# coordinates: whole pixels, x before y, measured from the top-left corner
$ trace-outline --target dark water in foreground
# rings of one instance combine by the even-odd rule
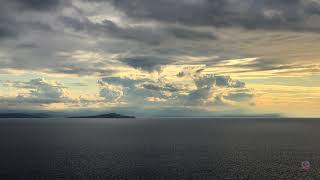
[[[120,179],[140,179],[144,180],[163,179],[193,179],[197,180],[204,179],[320,179],[320,119],[230,119],[32,119],[1,119],[0,124],[0,179]],[[301,161],[309,160],[312,166],[309,172],[301,171]]]

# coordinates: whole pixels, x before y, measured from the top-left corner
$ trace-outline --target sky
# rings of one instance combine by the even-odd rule
[[[273,114],[290,117],[320,117],[320,0],[68,0],[0,0],[0,110],[47,111],[70,111],[85,112],[90,110],[150,116],[232,116]]]

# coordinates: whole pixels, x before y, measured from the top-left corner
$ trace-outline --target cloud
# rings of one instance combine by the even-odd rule
[[[216,86],[220,87],[239,88],[243,88],[245,87],[245,83],[240,81],[231,79],[231,77],[229,76],[215,76],[215,80]]]
[[[155,1],[151,0],[125,0],[121,1],[113,0],[108,0],[117,8],[125,13],[128,17],[140,20],[154,20],[169,23],[179,23],[187,25],[226,27],[231,27],[236,26],[251,29],[287,30],[300,31],[319,31],[320,26],[318,22],[319,17],[312,19],[313,14],[315,16],[319,15],[320,2],[312,0],[285,0],[281,1],[259,0],[218,0],[212,1],[208,0],[196,1],[198,2],[187,0],[177,1],[159,0]],[[305,22],[312,22],[315,24],[310,24]]]
[[[2,106],[7,106],[7,108],[35,109],[54,109],[58,108],[59,109],[68,107],[69,108],[85,108],[101,106],[106,107],[111,105],[120,103],[120,99],[123,95],[121,86],[110,85],[106,83],[100,83],[99,86],[100,90],[95,94],[91,94],[83,93],[79,95],[73,91],[71,91],[64,85],[57,81],[50,81],[43,78],[38,78],[36,79],[32,79],[28,81],[4,81],[0,84],[5,88],[14,90],[13,92],[6,95],[0,95],[0,101],[3,102]],[[80,86],[84,86],[81,83]]]
[[[215,69],[221,73],[238,74],[236,75],[247,74],[253,73],[252,78],[254,78],[254,74],[256,76],[264,76],[265,78],[277,76],[281,75],[282,76],[295,76],[299,74],[301,75],[304,74],[315,75],[320,73],[319,64],[315,63],[304,63],[300,62],[292,63],[286,63],[282,62],[278,59],[254,58],[243,58],[245,59],[240,59],[222,60],[214,65],[211,69]]]
[[[0,16],[0,40],[6,38],[12,38],[17,36],[19,32],[19,29],[16,29],[16,26],[18,26],[18,24],[12,17],[8,17],[5,13],[1,13],[0,11],[1,18]],[[1,11],[1,7],[0,9]]]
[[[0,15],[0,40],[7,39],[17,38],[21,34],[26,33],[32,31],[53,31],[52,27],[47,23],[45,21],[41,21],[39,17],[33,15],[39,12],[44,13],[48,13],[46,12],[56,9],[61,4],[65,5],[69,3],[62,3],[62,1],[56,0],[46,0],[42,1],[38,0],[17,0],[7,1],[1,0]]]
[[[84,17],[80,18],[76,18],[65,16],[60,17],[60,19],[65,25],[71,27],[76,31],[84,31],[89,33],[98,35],[103,36],[110,36],[113,38],[117,38],[127,40],[133,40],[139,42],[145,43],[151,45],[158,45],[162,42],[168,40],[171,38],[176,38],[186,40],[215,40],[218,38],[211,32],[205,31],[201,31],[189,29],[185,27],[173,27],[169,26],[165,27],[159,26],[152,27],[143,25],[132,25],[120,26],[114,22],[110,20],[106,19],[99,23],[93,22],[88,19]]]
[[[106,101],[111,102],[116,102],[120,101],[123,96],[123,88],[120,86],[109,84],[102,81],[99,81],[98,83],[100,86],[100,91],[99,93],[100,97],[104,98]]]
[[[51,74],[64,74],[82,76],[94,75],[103,76],[111,75],[117,71],[107,67],[121,66],[121,62],[134,68],[150,72],[157,71],[164,65],[173,64],[204,64],[210,66],[214,66],[223,59],[239,57],[245,57],[249,54],[264,52],[265,46],[259,50],[251,49],[242,52],[248,44],[258,48],[259,44],[253,42],[245,43],[248,39],[256,39],[257,43],[261,41],[261,33],[250,32],[254,37],[247,37],[244,32],[232,30],[229,35],[226,29],[216,30],[215,26],[203,27],[205,25],[183,23],[179,20],[175,23],[167,23],[171,21],[160,21],[150,16],[140,19],[133,16],[128,17],[123,14],[125,4],[131,4],[130,0],[97,4],[92,1],[86,1],[83,6],[78,6],[83,2],[79,0],[70,2],[58,1],[54,2],[48,1],[39,2],[14,0],[14,1],[4,1],[4,6],[0,10],[0,39],[1,43],[0,49],[7,57],[8,61],[0,60],[2,65],[0,68],[5,72],[12,70],[36,71]],[[175,2],[166,0],[150,1],[136,0],[137,11],[144,7],[147,13],[150,8],[163,8],[155,5],[171,5],[167,10],[180,16],[191,15],[193,11],[204,14],[190,18],[199,18],[210,19],[202,9],[213,2],[205,0],[199,1],[179,1]],[[69,52],[86,51],[96,51],[102,54],[117,54],[119,58],[104,56],[85,62],[80,62],[72,57],[60,56],[61,51]],[[225,2],[216,1],[216,5],[227,3],[231,12],[235,11],[241,15],[246,14],[241,11],[232,9],[231,7],[241,9],[251,3],[258,4],[253,2],[229,0]],[[284,60],[274,57],[273,62],[263,60],[267,58],[261,57],[256,67],[268,68],[278,68],[279,65],[283,65]],[[181,7],[196,8],[188,12],[170,11],[178,7],[179,3]],[[194,59],[182,59],[187,55],[208,57],[201,61]],[[302,54],[298,59],[302,59],[303,53],[307,50],[299,50],[296,46],[295,52]],[[262,1],[259,6],[272,6],[267,2]],[[268,16],[275,16],[275,11],[267,11]],[[110,13],[104,13],[103,9],[112,9]],[[224,42],[225,37],[231,38],[231,42]],[[98,21],[92,20],[97,16],[102,18]],[[275,52],[270,52],[271,56],[280,54]],[[239,6],[230,6],[238,1]],[[241,49],[232,50],[234,45]],[[313,12],[317,8],[314,1]],[[220,19],[228,20],[227,16]],[[151,21],[141,21],[146,18]],[[312,2],[305,3],[304,7]],[[309,23],[315,26],[318,23]],[[239,27],[231,25],[226,27]],[[274,6],[280,2],[274,2]],[[19,11],[18,6],[23,8]],[[214,56],[218,58],[208,58]]]
[[[139,69],[150,72],[154,71],[158,71],[161,69],[161,65],[165,65],[169,64],[173,62],[174,61],[168,58],[164,58],[151,56],[133,56],[131,57],[125,57],[120,59],[120,61],[134,68]]]
[[[0,40],[3,39],[17,38],[20,34],[32,31],[41,31],[52,32],[54,31],[50,25],[42,22],[28,22],[20,20],[12,19],[5,19],[5,17],[4,16],[2,20],[0,17]]]
[[[128,88],[134,88],[137,84],[142,83],[146,81],[148,81],[148,79],[133,79],[129,78],[113,77],[105,77],[100,80],[107,83],[108,83],[122,86]]]
[[[235,101],[246,101],[250,100],[254,97],[254,93],[250,91],[247,89],[242,89],[234,91],[227,93],[229,94],[224,95],[223,98],[228,100]]]
[[[53,10],[63,3],[67,4],[64,1],[60,0],[11,0],[5,3],[8,3],[5,5],[10,5],[21,10],[27,10],[44,11]]]
[[[111,77],[103,78],[102,81],[109,84],[113,84],[117,86],[125,87],[121,93],[115,93],[117,97],[122,97],[122,100],[127,102],[130,104],[139,102],[139,104],[143,104],[143,100],[150,102],[160,102],[163,104],[157,104],[157,106],[165,105],[170,106],[192,106],[196,107],[206,106],[210,107],[219,106],[226,106],[235,105],[238,103],[248,103],[254,98],[254,93],[251,89],[247,88],[245,83],[238,80],[235,80],[228,76],[209,74],[202,74],[196,71],[193,71],[194,74],[180,81],[173,79],[166,79],[165,77],[158,79],[142,79],[136,80],[128,78],[119,78]],[[163,71],[164,74],[167,71]]]
[[[245,87],[245,83],[237,80],[233,80],[230,76],[225,76],[209,74],[207,75],[201,75],[195,78],[194,81],[198,89],[210,88],[214,87],[229,88],[243,88]]]
[[[177,38],[187,40],[200,40],[204,41],[209,40],[215,40],[219,38],[214,34],[214,33],[206,31],[198,31],[185,28],[172,27],[168,27],[170,28],[163,29],[168,32],[169,35],[172,35]]]
[[[35,49],[40,47],[35,43],[20,43],[22,44],[18,44],[16,47],[19,49]]]
[[[124,104],[133,108],[138,103],[142,108],[151,107],[159,112],[163,109],[178,106],[180,110],[188,108],[205,108],[209,109],[243,107],[259,98],[250,87],[254,87],[255,83],[266,84],[287,84],[286,78],[290,77],[295,85],[304,86],[308,83],[317,86],[314,82],[320,73],[319,53],[320,5],[318,0],[183,0],[176,1],[170,0],[74,0],[70,1],[54,0],[0,0],[0,66],[1,79],[19,79],[14,88],[0,87],[1,102],[13,105],[19,103],[23,106],[47,107],[56,103],[63,104],[67,107],[111,107],[108,105],[120,106]],[[53,81],[35,79],[29,82],[29,78],[37,75],[62,82],[57,84]],[[265,98],[265,103],[275,104],[275,98]],[[99,78],[104,84],[94,85]],[[85,84],[74,84],[77,82],[85,82]],[[254,103],[259,106],[260,101]]]
[[[132,40],[149,44],[159,44],[161,40],[161,34],[154,33],[152,30],[142,27],[132,27],[124,28],[120,27],[116,24],[113,22],[109,20],[105,20],[101,23],[96,23],[92,22],[88,19],[84,18],[80,20],[75,18],[65,16],[60,18],[63,23],[67,26],[71,26],[74,30],[79,31],[83,31],[92,34],[98,35],[103,37],[110,36],[113,38],[118,38],[128,40]]]
[[[15,29],[13,25],[7,24],[1,20],[0,21],[0,40],[6,38],[10,38],[17,37],[18,33],[16,29]]]
[[[185,98],[187,99],[186,103],[192,105],[209,105],[217,106],[228,105],[240,100],[246,100],[250,101],[253,96],[251,91],[245,87],[245,83],[240,81],[231,79],[229,76],[218,76],[210,74],[208,75],[201,75],[193,80],[196,86],[196,89],[190,92],[190,94]]]
[[[174,92],[178,92],[180,89],[173,84],[157,84],[145,83],[141,85],[144,89],[146,89],[156,91],[163,91]]]
[[[61,84],[55,81],[48,81],[44,79],[40,78],[36,79],[33,79],[27,82],[22,82],[18,81],[12,82],[5,82],[4,85],[6,86],[10,86],[15,88],[27,90],[23,93],[19,93],[15,98],[8,98],[13,102],[19,103],[26,104],[24,103],[29,103],[37,105],[42,105],[56,103],[66,103],[72,101],[69,97],[69,96],[64,86]]]
[[[158,97],[149,97],[145,98],[145,101],[155,103],[161,102],[165,102],[166,100],[167,99],[163,99]]]

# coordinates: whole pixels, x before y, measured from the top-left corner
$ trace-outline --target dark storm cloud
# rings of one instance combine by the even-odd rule
[[[4,12],[0,12],[0,40],[4,38],[10,38],[18,36],[19,30],[20,29],[16,28],[17,24],[16,20],[13,19],[13,18],[6,16],[6,14]],[[1,11],[1,7],[0,10]]]
[[[148,44],[155,44],[153,45],[159,44],[162,40],[163,36],[162,36],[156,32],[144,27],[130,27],[124,28],[119,26],[113,22],[109,20],[105,20],[100,24],[95,24],[96,28],[102,30],[100,31],[109,34],[114,37],[125,39],[133,40],[147,43]]]
[[[9,27],[7,27],[1,24],[0,27],[0,39],[9,38],[15,37],[18,35],[18,31],[17,33],[16,30]]]
[[[149,44],[154,45],[159,45],[162,41],[170,39],[170,37],[174,37],[179,39],[190,40],[214,40],[218,38],[211,32],[203,31],[198,31],[185,28],[177,27],[157,27],[135,26],[130,26],[122,27],[114,22],[109,20],[105,20],[100,23],[96,23],[92,22],[86,18],[79,19],[65,16],[60,17],[61,21],[67,26],[71,27],[76,31],[85,31],[89,33],[97,34],[102,36],[109,35],[113,37],[128,40],[132,40]]]
[[[16,48],[23,49],[35,49],[40,47],[35,43],[22,43],[17,45],[16,44]]]
[[[84,31],[90,34],[103,35],[101,36],[110,35],[119,38],[144,42],[150,44],[159,44],[161,40],[162,37],[158,36],[160,35],[155,33],[144,28],[122,28],[113,22],[108,20],[105,20],[101,23],[94,23],[87,19],[86,18],[82,19],[78,19],[64,16],[65,17],[60,17],[61,21],[67,26],[73,27],[72,28],[76,31]]]
[[[12,6],[20,10],[29,10],[44,11],[56,9],[60,4],[65,3],[65,5],[67,1],[57,0],[8,0],[0,0],[0,1],[2,5],[4,4],[7,6]]]
[[[160,66],[162,65],[166,65],[174,62],[172,60],[168,58],[163,58],[151,56],[133,56],[135,57],[130,57],[122,58],[120,61],[134,68],[139,69],[146,71],[152,72],[153,71],[159,70]]]
[[[149,44],[157,45],[163,41],[171,38],[171,37],[188,40],[213,40],[217,37],[211,32],[194,30],[184,27],[156,27],[134,26],[129,26],[123,27],[109,20],[106,20],[100,23],[95,23],[88,20],[87,17],[80,15],[81,13],[76,16],[63,16],[59,19],[64,23],[64,26],[70,26],[77,31],[84,31],[87,33],[95,35],[107,35],[126,40],[132,40]],[[31,14],[27,14],[23,20],[15,18],[18,15],[22,15],[22,13],[31,12],[49,13],[58,9],[58,8],[71,7],[75,10],[76,8],[71,2],[59,0],[14,0],[10,1],[0,0],[3,6],[0,9],[0,13],[1,17],[0,22],[0,38],[9,37],[14,37],[28,29],[32,30],[35,29],[39,29],[46,31],[50,29],[49,25],[32,20]],[[30,19],[26,21],[28,15]]]
[[[43,13],[47,12],[51,12],[51,10],[54,10],[61,6],[62,7],[68,3],[62,1],[56,0],[8,0],[10,1],[4,0],[0,0],[0,39],[9,38],[14,38],[19,36],[19,34],[27,32],[33,32],[33,30],[52,31],[51,25],[36,20],[32,15],[27,13],[39,12]]]
[[[306,24],[306,23],[312,15],[319,15],[320,9],[320,1],[308,0],[201,0],[197,1],[193,0],[183,0],[179,1],[163,0],[108,0],[117,8],[126,13],[128,17],[134,18],[140,20],[148,19],[171,23],[179,23],[189,25],[211,26],[220,27],[238,26],[250,29],[275,29],[279,30],[310,31],[320,31],[319,21],[319,17],[313,22],[316,24]]]
[[[167,28],[166,31],[173,35],[177,38],[189,40],[214,40],[218,38],[213,34],[214,33],[208,32],[198,31],[186,29],[180,28]]]
[[[15,19],[11,17],[0,17],[0,39],[5,38],[15,38],[19,36],[22,32],[27,32],[40,31],[51,32],[53,31],[52,27],[48,24],[47,24],[40,22],[32,22],[20,21]],[[1,16],[1,12],[0,14]]]

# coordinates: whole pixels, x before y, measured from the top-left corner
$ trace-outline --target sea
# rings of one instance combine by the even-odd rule
[[[206,180],[225,179],[229,180],[268,179],[320,179],[320,119],[258,118],[147,118],[125,119],[81,119],[50,118],[46,119],[0,119],[0,180],[26,179],[45,180],[57,179],[84,180],[94,179],[99,180],[181,180]]]

